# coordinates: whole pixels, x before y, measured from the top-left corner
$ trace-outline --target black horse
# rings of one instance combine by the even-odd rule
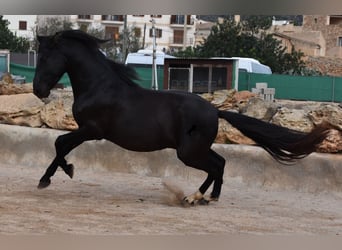
[[[59,32],[52,36],[38,36],[39,45],[38,62],[33,83],[34,94],[40,98],[47,97],[54,86],[65,72],[69,75],[74,96],[73,115],[80,129],[58,137],[55,143],[56,156],[40,180],[38,188],[45,188],[51,183],[50,178],[59,166],[72,178],[73,174],[73,165],[66,162],[65,157],[69,152],[85,141],[106,139],[126,149],[136,151],[152,151],[168,148],[175,148],[178,157],[185,165],[205,171],[208,175],[206,179],[195,193],[184,198],[186,202],[192,204],[196,201],[203,200],[204,194],[213,182],[213,188],[210,197],[205,200],[218,200],[220,194],[225,164],[225,159],[210,148],[216,136],[218,127],[218,119],[223,118],[270,153],[277,160],[283,162],[293,161],[306,156],[315,150],[316,146],[326,137],[328,129],[324,126],[319,126],[309,133],[302,133],[268,123],[237,113],[225,111],[220,111],[205,100],[194,94],[184,92],[168,91],[156,91],[145,89],[134,83],[135,72],[130,68],[107,59],[99,49],[99,44],[105,41],[93,37],[77,30]]]

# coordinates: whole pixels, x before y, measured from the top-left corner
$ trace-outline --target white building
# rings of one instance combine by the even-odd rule
[[[34,36],[34,30],[36,26],[37,22],[37,15],[3,15],[3,19],[9,21],[9,25],[8,27],[10,31],[11,31],[18,36],[28,38],[26,39],[33,40]]]
[[[196,19],[196,15],[126,15],[128,16],[120,15],[60,15],[59,17],[67,18],[75,24],[74,28],[80,28],[85,30],[90,26],[97,29],[104,29],[107,38],[111,38],[118,39],[120,34],[124,29],[125,24],[124,20],[126,16],[126,24],[128,29],[134,29],[135,34],[140,40],[141,45],[145,49],[152,49],[153,45],[152,26],[152,19],[155,23],[156,37],[156,49],[165,52],[176,51],[191,46],[198,45],[201,40],[209,34],[211,25],[207,27],[202,26],[205,22]],[[46,18],[59,16],[37,15],[4,15],[3,18],[9,21],[9,29],[17,35],[33,40],[35,33],[36,25],[43,25]],[[185,23],[183,19],[187,19]]]
[[[169,51],[176,50],[195,45],[196,15],[186,15],[187,22],[184,24],[185,15],[127,15],[126,18],[127,28],[129,29],[134,28],[135,35],[140,38],[141,43],[145,49],[152,49],[153,44],[152,25],[152,19],[155,23],[156,35],[156,50]],[[119,34],[124,30],[125,20],[125,15],[71,15],[71,21],[77,23],[79,28],[84,29],[88,26],[91,25],[96,28],[100,28],[104,29],[107,38],[112,37],[118,40]]]

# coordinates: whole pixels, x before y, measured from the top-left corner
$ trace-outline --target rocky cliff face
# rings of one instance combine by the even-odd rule
[[[308,132],[316,126],[324,121],[330,124],[332,128],[329,137],[318,147],[318,152],[326,152],[331,153],[342,152],[342,109],[340,105],[336,103],[327,103],[295,101],[277,100],[273,102],[264,101],[254,94],[248,91],[223,90],[210,94],[200,95],[219,109],[237,112],[279,125],[304,132]],[[42,101],[32,94],[32,85],[28,84],[13,84],[0,82],[0,90],[6,89],[6,91],[0,92],[0,123],[37,127],[46,127],[63,130],[74,130],[78,128],[77,123],[73,120],[72,109],[73,98],[71,90],[53,90],[48,98]],[[252,140],[246,137],[224,120],[220,119],[218,133],[215,143],[255,144]]]

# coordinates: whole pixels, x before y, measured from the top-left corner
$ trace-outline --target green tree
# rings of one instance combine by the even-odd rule
[[[48,17],[44,19],[44,25],[38,25],[36,29],[36,33],[37,35],[46,36],[54,35],[57,32],[64,30],[71,30],[73,26],[73,23],[69,20],[67,18],[55,17]]]
[[[139,38],[136,34],[136,28],[133,24],[132,26],[128,27],[126,31],[123,30],[120,34],[120,40],[123,41],[125,34],[127,37],[127,52],[135,52],[139,50],[142,46]]]
[[[271,16],[255,15],[252,15],[248,16],[243,16],[242,19],[241,23],[244,31],[253,35],[260,33],[258,32],[263,32],[271,27],[272,23],[272,18]]]
[[[249,57],[257,59],[262,63],[270,66],[274,73],[287,74],[302,74],[305,65],[302,59],[303,53],[294,49],[294,47],[290,53],[287,53],[285,48],[281,45],[281,42],[274,38],[272,34],[267,33],[266,30],[271,26],[272,18],[268,16],[247,16],[249,17],[244,17],[242,21],[237,23],[231,18],[225,18],[222,23],[217,23],[212,27],[210,35],[206,38],[202,44],[196,47],[189,54],[188,51],[181,51],[176,54],[177,55],[196,57]]]
[[[197,48],[195,46],[195,48],[190,46],[188,47],[186,47],[185,50],[181,50],[173,53],[174,56],[179,57],[187,58],[196,57],[198,56]]]
[[[107,40],[109,41],[101,45],[101,49],[105,52],[108,57],[116,61],[123,62],[124,62],[123,53],[122,54],[124,37],[126,34],[127,38],[126,40],[127,44],[126,46],[127,50],[127,53],[134,52],[138,51],[141,47],[140,38],[136,35],[136,31],[135,26],[129,26],[125,32],[123,29],[123,31],[119,33],[119,36],[117,40],[111,38]],[[89,27],[84,31],[89,34],[101,39],[106,39],[105,31],[106,30],[93,27]]]
[[[8,20],[3,19],[3,16],[0,15],[0,48],[3,49],[7,49],[11,51],[12,52],[26,52],[29,48],[29,42],[26,38],[18,37],[10,31],[8,27],[9,23]]]
[[[242,36],[240,36],[242,31],[242,27],[240,23],[236,23],[232,20],[226,18],[222,23],[218,23],[212,27],[210,35],[205,39],[203,44],[198,46],[197,50],[198,56],[203,57],[222,57],[241,56],[242,48],[241,40]]]
[[[101,49],[106,55],[108,57],[114,60],[119,60],[119,52],[115,43],[114,39],[108,39],[108,41],[100,45]],[[100,39],[106,39],[105,30],[102,28],[92,26],[88,26],[84,31],[88,33],[88,34],[96,37]]]
[[[65,30],[71,30],[73,26],[73,23],[66,18],[56,17],[48,17],[44,19],[44,25],[42,25],[38,23],[35,29],[33,29],[34,37],[33,42],[33,46],[37,51],[38,47],[37,35],[42,36],[49,36],[53,35],[57,32]]]

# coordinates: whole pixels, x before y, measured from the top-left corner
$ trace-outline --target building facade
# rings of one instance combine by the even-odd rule
[[[317,43],[321,46],[324,51],[324,55],[327,57],[331,57],[342,58],[342,15],[331,15],[327,16],[319,15],[308,15],[303,17],[303,32],[309,32],[307,31],[319,33],[319,38],[318,36]]]
[[[36,25],[42,26],[47,18],[56,17],[67,19],[73,23],[75,29],[80,29],[87,30],[88,27],[95,29],[104,30],[106,38],[119,39],[119,35],[126,28],[130,30],[133,29],[135,36],[139,38],[142,48],[148,49],[152,49],[153,43],[153,38],[152,25],[154,21],[156,40],[156,49],[161,51],[170,52],[185,48],[185,47],[194,46],[208,34],[211,26],[207,25],[203,26],[203,21],[196,19],[196,15],[108,15],[23,15],[4,15],[4,19],[9,20],[9,29],[15,34],[26,38],[30,40],[34,40]]]
[[[11,31],[18,36],[27,38],[29,40],[33,40],[34,36],[34,31],[37,24],[37,15],[3,15],[3,19],[8,20],[9,24],[8,27],[10,31]]]
[[[104,29],[106,38],[113,38],[114,40],[118,40],[120,35],[126,27],[129,30],[134,30],[135,37],[138,37],[143,49],[153,49],[153,23],[155,28],[156,44],[156,49],[164,52],[175,51],[190,46],[194,46],[196,40],[195,36],[196,32],[196,15],[115,15],[72,15],[70,20],[76,24],[78,28],[86,30],[88,27],[92,27],[96,29]]]
[[[342,58],[342,15],[303,15],[303,26],[295,26],[290,23],[279,25],[273,25],[270,31],[279,39],[282,41],[283,45],[287,47],[289,52],[293,46],[297,50],[301,50],[306,56],[321,57]]]

